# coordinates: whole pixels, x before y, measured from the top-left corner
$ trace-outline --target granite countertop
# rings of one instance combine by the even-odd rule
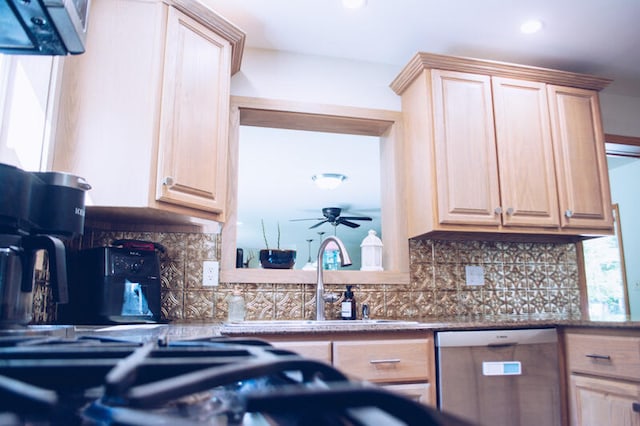
[[[433,331],[551,327],[561,326],[567,327],[614,328],[636,330],[640,333],[640,321],[630,319],[625,317],[612,318],[584,319],[579,317],[546,315],[505,315],[499,316],[450,317],[427,317],[412,321],[392,320],[350,321],[327,321],[319,323],[314,321],[249,321],[233,324],[214,322],[124,325],[106,326],[75,326],[75,335],[99,335],[104,337],[123,338],[130,341],[139,341],[143,342],[162,339],[173,340],[185,340],[221,337],[273,335],[361,333],[390,333],[418,331],[422,330]]]
[[[554,327],[558,326],[573,327],[622,328],[640,330],[640,321],[633,321],[628,318],[612,318],[586,319],[579,317],[548,315],[503,315],[497,316],[449,317],[429,317],[421,318],[415,321],[352,321],[328,321],[324,322],[306,321],[249,321],[233,324],[221,324],[219,330],[222,335],[232,336],[237,335],[281,335],[307,333],[351,333],[415,331],[424,330],[436,331],[485,329]]]

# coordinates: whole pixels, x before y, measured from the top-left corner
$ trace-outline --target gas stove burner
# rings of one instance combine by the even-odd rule
[[[304,358],[285,350],[275,348],[262,341],[251,339],[212,338],[174,342],[163,339],[145,342],[120,341],[112,338],[100,339],[95,335],[72,338],[36,338],[0,348],[0,414],[17,417],[16,425],[112,425],[133,426],[169,424],[173,426],[204,424],[211,425],[348,425],[389,424],[389,419],[395,419],[396,424],[417,425],[464,425],[443,417],[433,409],[382,389],[348,379],[343,373],[324,363]]]

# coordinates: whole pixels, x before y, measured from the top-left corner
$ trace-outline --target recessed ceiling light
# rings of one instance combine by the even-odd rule
[[[334,189],[338,187],[347,177],[343,174],[331,173],[324,173],[320,174],[312,175],[312,179],[319,188],[324,189]]]
[[[526,21],[521,25],[520,29],[522,33],[527,34],[532,34],[537,32],[541,30],[543,26],[543,25],[542,21],[535,19],[530,20]]]
[[[362,8],[366,6],[367,0],[342,0],[343,7],[350,9],[357,9]]]

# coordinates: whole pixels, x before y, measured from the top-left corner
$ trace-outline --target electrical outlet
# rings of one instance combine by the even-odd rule
[[[482,266],[478,266],[466,265],[465,267],[466,285],[471,286],[475,286],[484,285],[484,269]]]
[[[219,262],[215,261],[203,261],[203,286],[217,286],[219,282]]]

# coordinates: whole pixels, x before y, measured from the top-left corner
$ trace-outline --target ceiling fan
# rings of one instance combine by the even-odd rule
[[[372,217],[360,216],[341,216],[342,209],[338,207],[326,207],[321,209],[324,217],[320,218],[302,219],[293,219],[290,221],[318,220],[319,222],[308,228],[313,229],[318,227],[325,223],[329,223],[335,227],[339,225],[344,225],[354,229],[361,225],[353,222],[354,221],[371,221]]]

